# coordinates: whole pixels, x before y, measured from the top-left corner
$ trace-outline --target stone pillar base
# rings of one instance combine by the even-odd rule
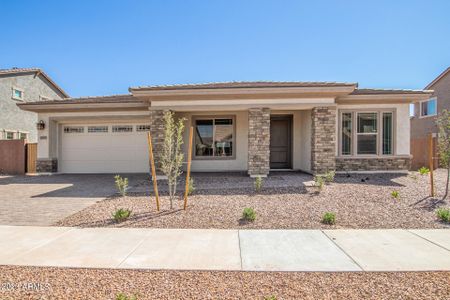
[[[48,159],[37,159],[36,166],[36,171],[39,173],[53,173],[58,171],[57,159],[55,158],[50,158]]]

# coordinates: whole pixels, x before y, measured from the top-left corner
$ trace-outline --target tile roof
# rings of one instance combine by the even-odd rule
[[[294,81],[290,82],[284,81],[254,81],[250,82],[242,81],[234,81],[232,82],[215,82],[209,83],[187,84],[161,85],[147,86],[142,86],[132,87],[128,90],[172,90],[195,89],[215,89],[238,88],[256,88],[299,87],[324,87],[347,86],[357,86],[357,83],[337,82],[306,82]]]
[[[362,88],[360,89],[358,88],[353,91],[350,95],[367,95],[388,94],[430,94],[434,91],[430,90],[418,90],[398,89],[378,89]]]
[[[120,95],[99,96],[95,96],[71,98],[66,98],[59,100],[51,100],[31,102],[26,103],[26,106],[31,105],[54,104],[69,104],[92,103],[113,103],[120,102],[118,103],[131,102],[143,102],[137,99],[130,94],[118,94]],[[25,105],[24,103],[20,105]]]
[[[58,85],[43,71],[39,68],[13,68],[9,69],[0,69],[0,75],[13,75],[17,74],[36,73],[41,74],[47,79],[49,83],[55,87],[64,97],[69,97],[69,95]]]

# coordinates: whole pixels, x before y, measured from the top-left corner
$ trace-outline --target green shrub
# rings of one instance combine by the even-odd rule
[[[429,168],[425,167],[421,167],[418,171],[420,174],[421,175],[425,175],[429,173],[430,172]]]
[[[333,182],[336,174],[335,171],[330,171],[326,173],[325,176],[325,181],[328,182]]]
[[[392,191],[391,194],[392,197],[396,199],[399,198],[400,195],[398,191]]]
[[[123,293],[120,293],[116,295],[116,300],[137,300],[137,297],[134,295],[128,296]]]
[[[317,187],[318,191],[321,191],[323,188],[325,181],[323,177],[324,176],[316,175],[314,178],[314,186]]]
[[[124,197],[126,196],[126,192],[128,188],[128,178],[123,178],[119,175],[117,175],[113,178],[115,178],[115,183],[118,190],[120,194]]]
[[[253,222],[256,218],[256,213],[254,209],[252,208],[244,208],[242,216],[242,219],[248,221]]]
[[[333,225],[335,224],[336,218],[335,213],[331,212],[326,212],[322,217],[322,223],[324,224]]]
[[[444,222],[450,223],[450,208],[444,209],[446,208],[439,208],[436,212],[437,215],[440,220]]]
[[[189,179],[188,186],[188,195],[192,195],[195,190],[194,179],[190,177]]]
[[[126,220],[130,217],[131,213],[131,210],[127,209],[120,208],[113,213],[113,217],[116,222],[121,222]]]
[[[265,296],[264,300],[277,300],[277,299],[273,294],[272,296],[266,297]]]
[[[259,192],[261,189],[263,184],[263,180],[261,176],[257,176],[256,178],[255,176],[254,187],[256,192]]]

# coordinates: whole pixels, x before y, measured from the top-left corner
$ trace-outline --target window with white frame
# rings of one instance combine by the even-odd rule
[[[113,126],[112,127],[112,132],[116,133],[125,132],[132,132],[133,130],[133,126],[131,125],[115,125]]]
[[[375,155],[393,155],[394,136],[393,131],[394,123],[394,115],[393,111],[343,111],[340,115],[340,155],[347,156],[356,155],[354,156]]]
[[[26,140],[28,136],[28,134],[23,132],[19,132],[19,139],[24,140]]]
[[[84,133],[84,127],[82,126],[64,126],[63,130],[65,134],[66,133]]]
[[[12,90],[12,99],[19,100],[23,100],[24,98],[24,91],[22,89],[15,87],[13,87]]]
[[[14,132],[10,131],[6,131],[5,134],[5,139],[9,140],[13,140],[14,138]]]
[[[203,117],[194,118],[195,142],[195,158],[208,158],[212,159],[217,158],[229,158],[234,156],[234,139],[235,135],[234,118],[230,117],[217,117],[213,118]]]
[[[107,133],[108,131],[108,126],[104,125],[106,126],[88,126],[88,133]]]
[[[437,98],[435,97],[428,100],[420,102],[420,116],[423,117],[429,116],[433,116],[437,115]]]

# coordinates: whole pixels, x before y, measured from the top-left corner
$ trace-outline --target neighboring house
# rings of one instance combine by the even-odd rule
[[[27,102],[37,102],[55,99],[61,99],[69,97],[66,93],[41,70],[36,68],[14,68],[10,69],[0,69],[0,139],[26,139],[31,142],[37,142],[37,135],[36,124],[38,120],[37,114],[19,109],[16,104]]]
[[[157,164],[164,138],[163,125],[164,110],[171,110],[179,117],[186,117],[186,125],[194,127],[193,155],[192,170],[209,172],[234,171],[244,171],[253,176],[265,176],[272,170],[300,170],[315,174],[335,170],[342,172],[353,171],[402,171],[410,169],[410,147],[409,104],[428,99],[432,91],[414,90],[357,89],[357,83],[316,82],[231,82],[220,83],[138,87],[130,88],[130,94],[103,97],[75,98],[59,101],[19,104],[21,109],[37,113],[46,126],[39,132],[38,157],[38,170],[42,172],[89,173],[148,172],[147,130],[152,134],[155,155]],[[184,139],[184,152],[188,143],[188,129]]]
[[[413,155],[412,166],[413,169],[417,169],[423,166],[429,166],[429,145],[428,138],[430,133],[437,135],[438,129],[436,124],[437,116],[445,109],[450,110],[450,67],[449,67],[424,88],[435,91],[433,93],[429,98],[414,104],[414,114],[411,118],[411,154]],[[434,139],[434,152],[433,157],[437,157],[436,136]],[[437,167],[437,159],[435,159],[435,167]]]

